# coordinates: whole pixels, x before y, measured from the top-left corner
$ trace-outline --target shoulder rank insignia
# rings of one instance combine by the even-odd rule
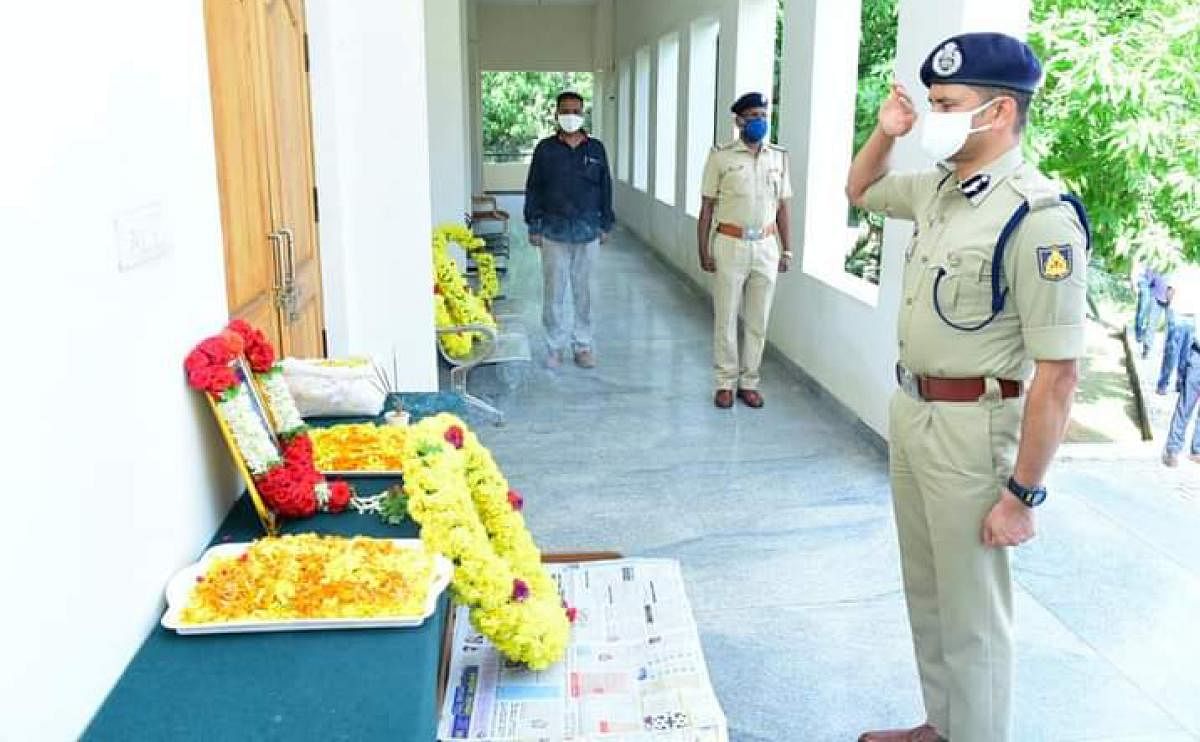
[[[1073,271],[1072,249],[1069,244],[1058,245],[1042,246],[1037,248],[1037,256],[1040,276],[1044,279],[1051,281],[1062,281],[1071,275]]]

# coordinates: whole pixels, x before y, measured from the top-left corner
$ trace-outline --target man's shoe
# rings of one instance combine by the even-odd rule
[[[724,409],[732,408],[733,402],[733,394],[732,390],[726,389],[718,389],[714,398],[714,405],[719,408]]]
[[[903,730],[887,730],[866,732],[860,736],[858,742],[946,742],[929,723],[915,728]]]
[[[1178,454],[1167,451],[1164,451],[1162,458],[1162,463],[1168,467],[1177,467],[1179,463]]]
[[[595,357],[591,350],[586,348],[578,350],[574,353],[574,361],[576,365],[582,368],[589,369],[594,368],[596,364]]]
[[[552,350],[547,354],[545,362],[546,368],[555,369],[561,366],[562,362],[562,355],[560,351]]]
[[[764,400],[762,396],[757,390],[747,389],[739,389],[737,396],[743,403],[752,408],[760,408],[764,406]]]

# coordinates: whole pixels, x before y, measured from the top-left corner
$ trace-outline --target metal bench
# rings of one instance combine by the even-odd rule
[[[450,366],[450,390],[460,395],[470,405],[479,409],[492,416],[497,427],[504,424],[504,413],[494,406],[469,392],[467,388],[468,376],[471,370],[482,365],[518,362],[528,362],[532,359],[529,338],[523,330],[505,328],[503,324],[499,330],[486,325],[457,325],[438,329],[439,342],[437,343],[439,352]],[[469,356],[462,358],[451,357],[445,350],[440,340],[440,336],[456,334],[462,332],[478,333]]]

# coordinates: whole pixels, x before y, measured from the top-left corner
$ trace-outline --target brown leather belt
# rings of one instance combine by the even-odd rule
[[[902,388],[913,397],[926,401],[957,402],[976,402],[985,395],[987,387],[986,379],[982,377],[964,378],[947,378],[920,376],[912,373],[897,363],[896,368],[897,381]],[[1001,398],[1006,399],[1019,397],[1023,394],[1024,386],[1022,382],[1008,379],[998,379]]]
[[[751,229],[728,223],[718,223],[716,230],[719,233],[736,239],[757,240],[764,239],[776,233],[776,225],[771,223],[760,229]]]

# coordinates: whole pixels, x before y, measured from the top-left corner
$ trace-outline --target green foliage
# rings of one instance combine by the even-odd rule
[[[1167,267],[1179,256],[1200,262],[1200,67],[1200,7],[1190,0],[1036,0],[1030,40],[1046,64],[1046,83],[1033,108],[1030,147],[1042,168],[1081,196],[1091,214],[1096,258],[1110,271],[1126,271],[1131,257]]]
[[[586,125],[590,128],[590,115],[593,96],[593,74],[584,73],[505,72],[484,71],[482,78],[483,148],[486,154],[516,155],[530,152],[538,140],[550,134],[554,129],[555,98],[563,90],[573,90],[584,98]]]
[[[400,525],[407,519],[408,515],[407,505],[408,499],[401,486],[397,485],[388,489],[385,496],[380,505],[379,517],[388,525]]]
[[[863,0],[861,7],[861,37],[858,59],[858,78],[852,151],[857,152],[865,143],[875,128],[879,110],[888,95],[894,78],[898,25],[898,0]],[[883,217],[851,207],[849,224],[864,226],[862,233],[845,259],[844,266],[845,270],[872,283],[878,284],[882,242]]]

